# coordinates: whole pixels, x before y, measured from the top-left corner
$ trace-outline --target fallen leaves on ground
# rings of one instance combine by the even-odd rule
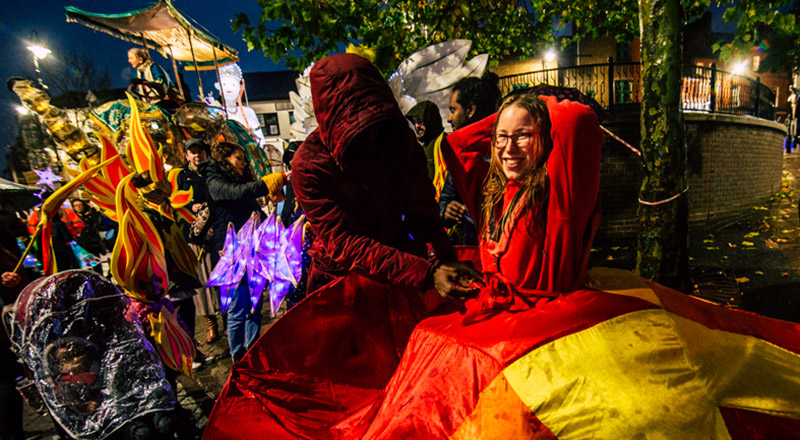
[[[751,232],[746,234],[745,234],[743,238],[752,238],[760,235],[760,233],[758,232]]]
[[[754,243],[749,241],[742,241],[741,245],[750,247],[754,246]]]
[[[779,248],[779,245],[775,242],[769,239],[765,239],[764,242],[767,247],[775,249]]]
[[[746,277],[738,277],[734,279],[739,283],[746,283],[750,281],[750,279]]]

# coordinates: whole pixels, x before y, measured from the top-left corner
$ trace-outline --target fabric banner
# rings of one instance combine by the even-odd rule
[[[404,439],[681,438],[800,438],[800,325],[721,307],[645,281],[631,273],[610,268],[590,271],[591,286],[531,309],[518,312],[503,312],[471,325],[462,325],[460,313],[438,313],[420,322],[413,331],[402,359],[385,387],[380,386],[396,363],[391,353],[392,339],[366,324],[387,316],[388,296],[373,296],[383,288],[376,283],[350,278],[304,301],[275,325],[241,363],[237,364],[209,422],[204,438],[245,438],[257,429],[279,438]],[[314,367],[297,368],[280,358],[309,359]],[[371,295],[351,296],[348,291],[355,283],[363,289],[373,289]],[[350,368],[347,354],[371,353]],[[306,345],[309,327],[318,333],[316,343]],[[338,340],[341,329],[348,329],[349,338]],[[378,367],[373,374],[364,361]],[[370,315],[373,321],[356,320]]]

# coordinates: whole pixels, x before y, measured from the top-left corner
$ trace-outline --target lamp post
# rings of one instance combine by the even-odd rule
[[[47,90],[48,87],[43,83],[42,77],[39,65],[39,60],[44,58],[52,52],[45,47],[41,45],[38,36],[37,32],[35,30],[32,32],[31,43],[27,48],[33,55],[35,71],[39,85],[43,90]]]

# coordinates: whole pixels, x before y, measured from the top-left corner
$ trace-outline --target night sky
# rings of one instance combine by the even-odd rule
[[[127,62],[127,50],[135,45],[76,23],[66,23],[64,6],[73,6],[86,11],[106,14],[119,13],[140,9],[152,5],[156,1],[90,0],[1,0],[0,5],[0,51],[3,55],[3,61],[0,65],[0,77],[4,85],[7,78],[17,76],[33,78],[33,62],[31,53],[25,48],[33,30],[37,32],[40,39],[52,52],[41,64],[48,63],[51,58],[72,48],[79,52],[92,56],[101,67],[107,67],[113,87],[126,87],[134,71]],[[260,15],[260,8],[255,0],[237,1],[201,0],[173,0],[173,4],[186,16],[198,23],[221,41],[239,51],[240,65],[243,71],[265,71],[280,70],[286,68],[274,63],[259,52],[248,52],[240,34],[235,34],[229,25],[236,13],[244,12],[254,19]],[[3,86],[0,95],[0,172],[6,168],[5,157],[8,146],[14,143],[16,135],[15,108],[20,103],[15,94]],[[213,71],[201,72],[205,94],[212,90],[216,78]],[[184,76],[193,93],[198,94],[194,72],[185,72]],[[171,72],[171,62],[152,50],[153,59]],[[48,77],[42,78],[47,85]]]

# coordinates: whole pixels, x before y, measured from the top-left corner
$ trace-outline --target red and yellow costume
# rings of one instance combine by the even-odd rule
[[[487,283],[477,298],[466,303],[471,323],[465,324],[463,311],[440,311],[414,327],[400,362],[385,388],[365,364],[349,365],[347,361],[374,349],[376,363],[388,364],[393,333],[384,331],[387,305],[398,310],[407,302],[400,289],[350,274],[316,292],[281,318],[234,369],[208,423],[204,438],[248,438],[256,431],[275,439],[497,439],[614,438],[799,438],[800,426],[800,325],[774,320],[709,304],[619,270],[598,270],[587,273],[587,260],[598,221],[599,156],[602,139],[597,120],[587,106],[545,97],[552,123],[553,149],[546,164],[550,187],[544,230],[530,229],[529,212],[511,202],[519,189],[513,182],[507,186],[502,208],[512,208],[498,239],[481,241],[480,258]],[[481,185],[487,169],[493,117],[449,135],[448,167],[471,212],[480,212]],[[346,339],[335,339],[342,329],[353,329]]]

